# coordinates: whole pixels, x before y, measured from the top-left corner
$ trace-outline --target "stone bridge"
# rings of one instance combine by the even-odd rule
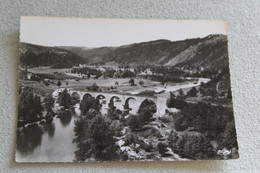
[[[167,109],[166,102],[167,98],[163,97],[152,97],[142,96],[128,95],[116,93],[93,92],[89,91],[78,91],[70,89],[68,89],[69,92],[71,96],[78,98],[79,100],[83,100],[84,97],[88,97],[90,96],[95,97],[95,98],[100,100],[102,104],[102,109],[105,114],[105,110],[109,109],[112,107],[119,109],[128,113],[136,114],[142,102],[147,99],[150,101],[154,102],[156,106],[156,116],[163,116],[165,113],[165,109]]]

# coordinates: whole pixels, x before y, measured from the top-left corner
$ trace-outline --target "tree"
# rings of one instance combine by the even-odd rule
[[[77,151],[75,152],[77,160],[82,161],[86,160],[88,158],[93,158],[97,161],[108,161],[115,160],[119,158],[119,149],[114,138],[114,134],[113,130],[109,128],[109,124],[105,118],[97,111],[91,111],[87,113],[93,115],[89,116],[94,118],[90,119],[86,118],[88,117],[83,116],[78,120],[75,121],[75,125],[74,129],[76,137],[73,141],[77,144]]]
[[[191,90],[187,92],[187,95],[191,97],[196,97],[198,92],[196,88],[197,87],[192,87],[192,89]]]
[[[139,85],[143,85],[144,84],[143,80],[140,80],[139,83]]]
[[[171,131],[169,136],[168,139],[169,147],[173,149],[174,151],[176,149],[176,145],[178,141],[179,138],[177,133],[173,131]]]
[[[85,88],[91,91],[98,91],[99,87],[96,83],[93,83],[92,86],[87,87]]]
[[[54,103],[55,101],[51,93],[47,95],[44,99],[44,104],[45,102],[44,106],[47,113],[52,112],[53,112],[52,108],[54,107]]]
[[[218,93],[215,87],[210,90],[210,95],[211,95],[214,100],[215,98],[216,97]]]
[[[41,103],[40,97],[30,92],[30,88],[26,87],[22,89],[19,96],[18,111],[18,120],[23,122],[24,124],[34,122],[39,120],[43,117],[42,116],[43,107]]]
[[[49,86],[49,82],[48,81],[44,81],[42,82],[46,85],[44,86]]]
[[[64,106],[64,108],[69,108],[71,102],[71,98],[69,93],[68,93],[67,89],[64,89],[63,91],[59,93],[58,100],[58,104],[59,102],[60,106]]]
[[[179,99],[183,99],[184,100],[185,99],[185,95],[182,89],[179,89],[178,96]]]
[[[57,85],[57,86],[61,86],[62,85],[60,80],[59,82],[58,80]]]
[[[151,119],[156,111],[156,104],[152,101],[147,99],[143,101],[140,106],[138,110],[139,117],[143,125],[144,124],[145,124],[149,122],[150,120],[151,122]]]
[[[132,85],[130,86],[135,86],[135,82],[133,78],[132,77],[129,81],[129,83]]]
[[[188,103],[183,100],[183,98],[178,95],[177,98],[171,91],[170,93],[170,98],[168,98],[166,104],[168,108],[174,108],[182,110],[184,108],[185,108],[189,107]]]
[[[228,149],[237,148],[237,144],[236,133],[234,121],[230,121],[232,122],[228,122],[226,125],[225,132],[224,130],[224,135],[221,146],[221,147],[225,148],[224,147]]]
[[[167,148],[168,146],[164,143],[161,142],[157,144],[157,146],[158,150],[162,157],[166,157],[171,155],[167,154],[168,150]]]
[[[100,88],[99,87],[95,82],[92,86],[92,90],[95,91],[96,91]]]
[[[84,97],[84,99],[80,102],[80,106],[81,114],[83,115],[87,115],[87,114],[90,109],[94,109],[98,111],[99,111],[102,105],[100,104],[98,99],[96,99],[93,97]]]

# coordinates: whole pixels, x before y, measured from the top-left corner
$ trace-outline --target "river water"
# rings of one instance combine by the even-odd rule
[[[34,125],[26,127],[20,128],[17,133],[17,138],[16,161],[18,162],[70,162],[75,160],[75,156],[74,152],[76,149],[76,145],[72,141],[75,135],[73,130],[74,128],[74,122],[78,117],[77,115],[67,114],[65,116],[58,118],[55,117],[51,123],[47,123],[42,125]]]

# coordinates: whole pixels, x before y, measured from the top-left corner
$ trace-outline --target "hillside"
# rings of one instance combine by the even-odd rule
[[[21,44],[21,63],[29,65],[52,65],[58,62],[62,62],[64,64],[69,66],[80,63],[97,64],[104,64],[113,62],[113,64],[134,66],[142,64],[155,65],[162,65],[187,67],[193,69],[200,67],[208,68],[219,67],[228,67],[227,35],[210,35],[204,38],[200,38],[188,39],[180,41],[158,40],[127,45],[116,47],[103,47],[97,48],[75,47],[66,46],[60,47],[44,47],[22,43]]]
[[[204,38],[200,38],[188,39],[180,41],[158,40],[147,42],[138,43],[116,47],[105,47],[89,49],[85,49],[81,48],[80,50],[76,49],[73,46],[64,48],[87,59],[92,64],[99,63],[103,64],[109,62],[115,62],[121,65],[139,65],[140,63],[144,64],[155,65],[163,65],[176,66],[174,65],[183,66],[187,66],[195,68],[200,67],[219,67],[227,66],[228,64],[227,36],[223,35],[210,35]]]
[[[22,65],[31,66],[33,67],[38,66],[51,66],[55,68],[58,68],[71,67],[74,65],[87,62],[86,59],[84,59],[80,56],[74,53],[67,50],[55,47],[48,47],[36,45],[25,43],[20,43],[20,61]]]

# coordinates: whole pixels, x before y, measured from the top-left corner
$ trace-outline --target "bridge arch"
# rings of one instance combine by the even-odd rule
[[[114,99],[116,99],[116,102],[121,102],[123,105],[122,99],[120,97],[116,96],[113,96],[110,98],[109,105],[108,104],[109,108],[113,108],[111,109],[117,108],[115,106]]]
[[[125,100],[125,104],[123,105],[124,109],[124,115],[128,115],[130,112],[131,111],[132,111],[134,107],[130,107],[129,102],[131,100],[135,100],[135,101],[137,100],[133,97],[129,97]],[[135,112],[136,114],[136,111]]]
[[[76,92],[72,92],[71,97],[71,98],[76,100],[80,100],[80,94],[79,93],[75,91]]]
[[[102,101],[101,102],[102,104],[106,104],[107,101],[105,96],[102,94],[100,94],[96,96],[96,100]]]
[[[137,100],[133,97],[128,97],[125,101],[124,108],[126,109],[130,109],[129,102],[131,100]]]
[[[88,93],[85,93],[83,96],[82,100],[86,99],[87,98],[92,97],[92,95]]]

